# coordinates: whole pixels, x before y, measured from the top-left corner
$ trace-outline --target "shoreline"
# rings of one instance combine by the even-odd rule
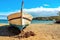
[[[0,23],[0,26],[6,25],[10,25],[5,23]]]
[[[54,25],[58,25],[60,24],[52,23],[46,23],[48,24],[44,23],[32,23],[29,25],[34,25],[34,24],[39,25],[43,24],[41,25],[51,25],[49,24]],[[0,23],[0,25],[3,25],[1,26],[5,25],[9,25],[9,23]]]

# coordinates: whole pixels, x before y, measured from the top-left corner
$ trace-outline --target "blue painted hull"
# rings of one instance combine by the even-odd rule
[[[20,30],[22,30],[28,26],[28,24],[26,25],[20,25],[10,24],[11,27],[16,27]]]

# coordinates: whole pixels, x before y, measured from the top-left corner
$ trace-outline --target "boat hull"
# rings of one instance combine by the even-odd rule
[[[10,27],[15,27],[19,29],[20,30],[22,30],[26,28],[29,24],[23,25],[22,25],[10,24]]]
[[[54,23],[56,23],[60,24],[60,20],[58,20]]]
[[[12,28],[13,26],[19,28],[17,29],[22,30],[28,26],[31,22],[33,17],[29,14],[23,14],[22,18],[21,15],[21,13],[16,13],[9,15],[8,18],[9,23]]]

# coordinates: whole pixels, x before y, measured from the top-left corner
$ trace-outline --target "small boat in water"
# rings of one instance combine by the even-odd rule
[[[60,24],[60,20],[58,20],[54,23],[56,23]]]
[[[21,7],[21,12],[11,14],[8,16],[8,20],[11,27],[13,27],[13,26],[18,28],[20,30],[24,30],[22,29],[26,28],[26,26],[28,26],[31,22],[33,17],[29,14],[23,12],[22,8]],[[23,5],[23,0],[22,2],[22,7]]]

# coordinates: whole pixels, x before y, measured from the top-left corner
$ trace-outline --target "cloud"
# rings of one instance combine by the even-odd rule
[[[40,6],[40,7],[27,9],[23,9],[23,11],[30,14],[34,17],[43,16],[57,16],[57,14],[60,10],[60,6],[56,8],[45,8],[42,6]],[[7,13],[4,15],[9,15],[13,13],[20,12],[20,10],[15,10],[17,11],[9,12],[1,12],[3,13],[0,12],[2,14]]]
[[[60,7],[56,8],[45,8],[41,6],[41,7],[34,8],[28,9],[24,9],[24,11],[31,12],[36,12],[47,11],[60,11]]]
[[[48,4],[43,4],[43,6],[51,6]]]
[[[59,14],[56,14],[60,11],[60,7],[54,8],[45,8],[41,6],[41,7],[34,8],[28,9],[24,9],[24,12],[27,12],[31,14],[35,17],[42,16],[57,16]]]

